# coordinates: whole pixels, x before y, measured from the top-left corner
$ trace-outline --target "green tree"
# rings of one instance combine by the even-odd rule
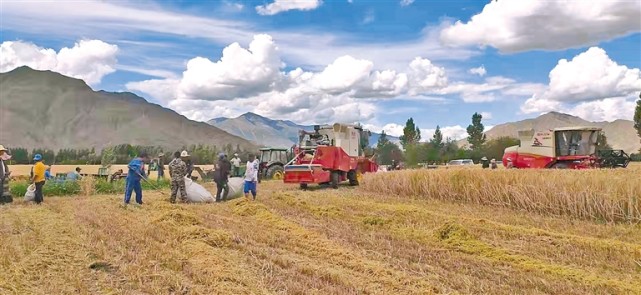
[[[409,118],[407,121],[405,126],[403,130],[403,135],[399,138],[402,145],[404,149],[407,149],[407,147],[415,144],[419,142],[421,138],[420,130],[418,126],[416,126],[413,120],[413,118]]]
[[[641,138],[641,92],[639,95],[639,99],[637,102],[637,103],[633,120],[634,122],[634,126],[637,131],[638,136]],[[641,154],[641,149],[639,151]]]
[[[435,132],[430,142],[433,146],[434,147],[440,150],[443,146],[443,136],[439,125],[437,125]]]
[[[520,140],[512,137],[500,137],[494,139],[488,140],[485,144],[483,150],[483,155],[490,159],[495,159],[498,161],[503,158],[504,150],[508,147],[519,145]]]
[[[381,133],[377,142],[377,149],[380,149],[390,142],[388,138],[387,139],[387,135],[384,130]]]
[[[475,112],[472,118],[472,124],[467,127],[467,131],[468,135],[467,139],[470,145],[472,150],[477,151],[481,149],[486,140],[486,135],[482,132],[484,132],[484,126],[481,121],[482,121],[482,115]]]
[[[398,145],[392,142],[388,139],[387,134],[383,131],[380,136],[377,143],[376,150],[377,158],[377,162],[382,165],[391,165],[393,160],[397,162],[402,161],[402,154],[403,154]]]
[[[28,150],[24,148],[8,148],[12,156],[10,164],[28,164],[30,163],[29,154]]]

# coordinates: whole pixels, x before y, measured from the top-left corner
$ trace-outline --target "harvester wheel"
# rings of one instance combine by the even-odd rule
[[[355,186],[359,185],[359,182],[357,172],[356,170],[350,170],[347,175],[347,177],[349,181],[350,186]]]
[[[308,188],[308,184],[306,183],[300,183],[300,189],[305,190]]]
[[[332,171],[331,174],[331,186],[333,189],[337,189],[340,177],[340,172],[338,171]]]
[[[559,162],[560,163],[556,163],[550,168],[557,169],[568,169],[569,167],[567,163]]]

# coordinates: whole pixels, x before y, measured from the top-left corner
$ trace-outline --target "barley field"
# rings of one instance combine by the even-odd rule
[[[75,197],[46,197],[40,207],[17,200],[0,208],[0,294],[641,294],[641,226],[637,214],[639,209],[620,211],[627,193],[638,193],[640,169],[636,166],[624,171],[531,171],[436,170],[398,171],[367,175],[360,187],[342,186],[337,190],[323,188],[301,191],[296,187],[273,181],[260,183],[258,201],[236,199],[220,204],[169,204],[166,192],[144,191],[144,207],[120,209],[121,195],[93,195],[90,187]],[[526,194],[528,187],[538,187],[540,194]],[[553,191],[564,200],[552,203]],[[554,205],[575,207],[555,210]],[[566,187],[558,191],[552,183]],[[488,189],[472,189],[475,184]],[[214,185],[204,184],[212,192]],[[600,203],[595,198],[607,199]]]

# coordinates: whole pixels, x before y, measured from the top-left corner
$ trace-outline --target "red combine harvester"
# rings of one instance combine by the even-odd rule
[[[608,168],[626,167],[630,160],[623,150],[598,150],[597,140],[601,132],[601,128],[589,127],[568,127],[536,132],[533,130],[519,131],[520,145],[506,148],[503,157],[503,165],[508,168],[546,168],[569,169]]]
[[[365,157],[364,148],[368,145],[369,137],[369,131],[365,130],[359,125],[337,124],[332,125],[314,126],[314,132],[308,132],[303,130],[299,131],[299,143],[294,150],[295,157],[284,167],[284,183],[299,183],[302,189],[307,188],[308,184],[331,184],[332,188],[337,188],[340,182],[348,180],[351,185],[358,185],[362,174],[377,171],[379,166],[370,158]]]

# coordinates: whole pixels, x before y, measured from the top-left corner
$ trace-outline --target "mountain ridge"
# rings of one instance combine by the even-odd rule
[[[24,66],[5,73],[0,73],[0,121],[3,131],[0,135],[0,142],[6,146],[31,148],[49,148],[55,150],[65,148],[94,148],[98,149],[119,144],[146,145],[160,146],[169,149],[178,149],[185,145],[200,144],[222,146],[228,144],[237,145],[245,149],[255,149],[256,145],[203,122],[192,121],[174,111],[148,101],[141,97],[129,92],[119,92],[95,91],[82,80],[70,77],[51,71],[40,71]]]

